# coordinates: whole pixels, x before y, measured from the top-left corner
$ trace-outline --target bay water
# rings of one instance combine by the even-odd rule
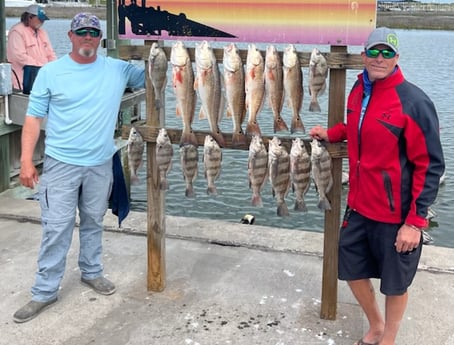
[[[180,162],[178,145],[174,145],[173,165],[169,177],[169,189],[166,195],[166,213],[170,215],[220,220],[239,223],[245,213],[255,216],[255,224],[274,227],[319,232],[323,232],[324,222],[324,213],[317,208],[318,197],[313,182],[305,198],[308,209],[307,213],[293,212],[294,194],[290,191],[286,199],[291,215],[283,218],[276,215],[276,204],[272,194],[270,184],[267,183],[262,193],[264,207],[258,208],[251,205],[251,191],[248,184],[247,166],[248,152],[243,150],[223,149],[222,173],[216,183],[218,191],[218,196],[210,196],[206,194],[207,184],[203,174],[203,147],[199,147],[199,173],[194,185],[196,199],[187,199],[184,194],[185,188]],[[440,188],[437,198],[431,209],[437,214],[431,220],[428,232],[434,240],[435,245],[454,248],[454,180],[451,176],[454,166],[454,80],[453,57],[451,50],[454,45],[454,35],[453,31],[396,30],[400,40],[400,65],[407,79],[417,85],[426,92],[436,105],[441,127],[441,136],[446,163],[446,177]],[[327,125],[328,92],[319,97],[322,113],[312,113],[308,111],[310,97],[308,93],[308,71],[306,66],[303,70],[304,98],[301,116],[307,130],[316,124]],[[71,47],[67,34],[70,23],[70,19],[53,19],[46,22],[44,26],[59,57],[69,52]],[[133,210],[146,212],[147,191],[146,184],[146,158],[144,154],[144,165],[139,171],[140,184],[131,186],[131,205]],[[169,68],[169,79],[166,91],[166,128],[181,128],[182,124],[181,119],[175,116],[175,98],[172,88]],[[269,136],[274,135],[271,109],[265,105],[258,119],[263,134]],[[200,107],[199,101],[193,125],[194,130],[208,130],[208,120],[199,120],[197,115]],[[354,83],[358,70],[347,70],[346,95]],[[310,52],[314,46],[323,52],[329,52],[330,46],[318,46],[296,45],[299,52]],[[232,131],[232,119],[224,118],[220,125],[221,131],[228,133]],[[290,125],[291,113],[289,107],[284,105],[282,117]],[[7,30],[20,19],[6,17]],[[359,53],[363,47],[348,47],[349,53]],[[344,206],[348,186],[344,186],[342,200]],[[276,136],[297,137],[288,133],[278,133]],[[143,44],[141,40],[133,40],[131,44]],[[304,139],[310,138],[307,134],[298,135]],[[218,42],[215,47],[222,47],[225,43]],[[281,52],[285,45],[276,45]],[[106,54],[105,49],[100,48],[100,54]],[[106,21],[101,21],[105,32]],[[238,45],[242,49],[246,49],[246,45]],[[167,46],[173,42],[164,42]],[[259,46],[263,51],[266,46]],[[385,142],[382,149],[386,149]]]

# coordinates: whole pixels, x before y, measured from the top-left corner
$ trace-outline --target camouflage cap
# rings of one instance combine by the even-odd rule
[[[71,22],[71,31],[75,31],[82,28],[91,28],[99,30],[101,30],[101,26],[98,17],[90,13],[86,13],[82,12],[75,15]]]
[[[399,42],[396,33],[392,30],[386,27],[381,27],[375,29],[369,36],[367,41],[365,45],[366,50],[381,44],[386,45],[397,53],[398,53],[398,48]]]

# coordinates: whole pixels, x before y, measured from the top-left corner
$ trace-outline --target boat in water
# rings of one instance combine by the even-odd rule
[[[37,4],[44,7],[90,7],[91,5],[86,1],[73,1],[75,0],[67,1],[63,1],[41,0],[5,0],[5,7],[27,7],[31,5]]]
[[[34,4],[39,4],[34,0],[5,0],[5,7],[27,7]],[[42,5],[41,3],[40,5]]]

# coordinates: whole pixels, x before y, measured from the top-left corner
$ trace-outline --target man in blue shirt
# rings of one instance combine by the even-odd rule
[[[20,180],[24,186],[33,188],[38,181],[43,233],[35,282],[31,290],[32,300],[14,314],[14,321],[20,323],[31,320],[47,307],[57,301],[59,286],[64,274],[67,254],[70,247],[78,208],[80,221],[80,249],[78,262],[81,273],[81,282],[101,294],[108,295],[115,293],[115,285],[103,276],[102,245],[103,219],[107,209],[113,180],[112,173],[112,158],[117,149],[114,143],[114,132],[122,96],[125,88],[143,88],[145,84],[145,71],[125,61],[97,55],[97,51],[102,37],[102,32],[99,19],[90,13],[79,13],[73,18],[68,36],[72,44],[72,51],[61,58],[42,67],[35,81],[29,100],[26,119],[23,127]],[[41,123],[47,117],[43,173],[40,179],[32,160],[34,150],[39,136]]]

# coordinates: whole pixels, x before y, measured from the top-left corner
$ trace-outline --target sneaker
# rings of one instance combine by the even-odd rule
[[[56,298],[46,302],[31,301],[17,311],[13,316],[14,322],[19,323],[23,323],[28,321],[34,318],[40,314],[44,310],[57,301],[57,296]]]
[[[116,290],[116,288],[114,284],[107,279],[103,277],[97,277],[99,278],[91,279],[87,279],[81,278],[81,282],[91,288],[96,292],[103,295],[109,295],[113,294]]]

